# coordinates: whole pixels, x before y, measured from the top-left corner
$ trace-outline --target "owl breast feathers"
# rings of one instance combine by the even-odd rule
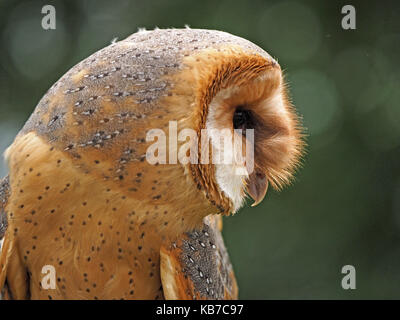
[[[223,32],[186,28],[138,32],[95,53],[72,68],[48,90],[23,128],[5,154],[10,171],[7,182],[7,198],[2,206],[8,222],[1,258],[0,288],[6,283],[5,297],[21,299],[90,299],[237,298],[237,287],[217,223],[221,216],[236,212],[243,204],[247,193],[258,204],[265,195],[268,185],[278,189],[289,182],[299,162],[303,148],[301,129],[297,115],[288,100],[280,66],[264,51],[247,40]],[[57,275],[55,288],[48,289],[43,280],[43,266],[53,266]],[[153,154],[159,161],[149,162],[149,151],[155,143],[166,145]],[[218,150],[233,162],[215,162],[214,156]],[[219,144],[224,137],[237,142],[231,144]],[[240,156],[246,161],[235,160]]]

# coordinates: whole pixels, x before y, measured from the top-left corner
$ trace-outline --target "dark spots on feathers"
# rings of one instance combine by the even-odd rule
[[[202,296],[211,299],[223,299],[226,289],[231,290],[233,285],[230,275],[232,269],[221,235],[217,233],[207,225],[204,225],[202,229],[188,233],[186,238],[180,243],[181,253],[180,257],[183,268],[183,273],[186,278],[190,278],[194,285],[196,291]],[[218,249],[214,243],[219,243]]]

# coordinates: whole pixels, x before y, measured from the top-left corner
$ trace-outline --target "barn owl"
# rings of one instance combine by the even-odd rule
[[[0,262],[0,286],[5,299],[237,299],[238,288],[221,233],[221,216],[238,212],[248,194],[257,205],[266,194],[268,185],[277,189],[289,183],[301,158],[303,147],[302,131],[299,119],[288,98],[280,66],[269,54],[251,42],[222,31],[187,29],[142,30],[93,54],[72,68],[48,90],[25,125],[5,153],[10,173],[0,184],[0,236],[4,237]],[[228,129],[236,138],[241,129],[242,148],[223,150],[242,154],[250,146],[254,151],[254,170],[248,170],[247,163],[182,162],[150,163],[146,155],[152,142],[148,138],[148,132],[154,129],[165,130],[167,142],[171,138],[168,127],[175,122],[178,131],[190,129],[200,137],[204,129]],[[166,153],[171,154],[188,140],[179,140],[175,146],[167,146]],[[246,130],[254,130],[254,140],[247,139]],[[215,140],[211,133],[211,157]],[[233,169],[243,168],[241,175]]]

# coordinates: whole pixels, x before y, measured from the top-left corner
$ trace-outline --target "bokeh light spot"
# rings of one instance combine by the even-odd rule
[[[301,70],[292,72],[288,78],[295,107],[303,117],[303,121],[308,130],[308,133],[312,136],[319,135],[333,126],[338,120],[341,114],[338,104],[338,99],[335,84],[323,73],[319,71],[311,69],[303,69]]]
[[[259,21],[258,31],[262,46],[274,56],[278,57],[285,62],[289,61],[300,62],[308,59],[316,53],[320,45],[322,35],[321,28],[321,24],[318,18],[312,9],[300,3],[285,1],[271,6],[260,16]]]
[[[3,34],[4,40],[14,67],[18,72],[30,80],[34,80],[39,79],[47,75],[57,67],[63,60],[65,56],[67,40],[67,36],[61,16],[56,14],[56,30],[43,30],[41,23],[42,15],[40,10],[41,6],[37,4],[29,2],[17,7],[10,15],[8,22]]]

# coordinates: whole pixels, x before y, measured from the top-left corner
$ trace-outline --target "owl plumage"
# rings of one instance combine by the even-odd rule
[[[3,196],[8,223],[1,258],[0,288],[7,283],[6,296],[18,299],[124,299],[199,298],[224,299],[237,297],[237,287],[216,221],[222,216],[236,212],[243,204],[247,192],[257,203],[261,201],[269,184],[278,189],[289,182],[301,156],[303,145],[298,117],[288,101],[280,67],[267,53],[247,40],[219,31],[187,29],[140,31],[95,53],[75,66],[49,89],[5,155],[10,169],[7,197]],[[239,107],[250,114],[254,132],[254,173],[242,176],[233,175],[231,165],[203,163],[150,164],[146,159],[146,151],[151,143],[146,138],[146,133],[155,127],[168,133],[169,122],[176,121],[178,129],[190,128],[200,136],[203,128],[234,128],[233,119]],[[46,290],[41,287],[42,269],[46,265],[53,265],[57,272],[57,289]],[[186,250],[195,247],[197,261],[209,261],[207,266],[198,264]],[[181,145],[182,141],[166,150],[168,154]],[[208,240],[201,240],[205,234],[211,235]],[[207,286],[210,280],[219,286]]]

